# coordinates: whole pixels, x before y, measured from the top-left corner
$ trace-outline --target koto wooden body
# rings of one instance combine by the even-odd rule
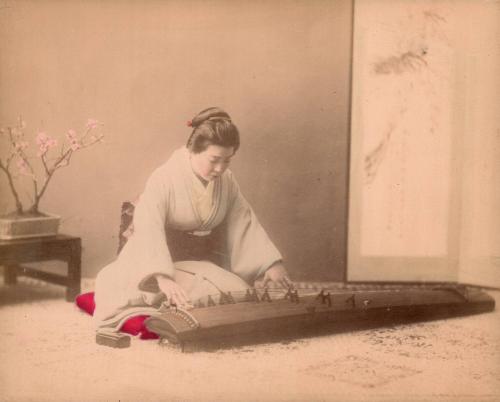
[[[269,335],[297,336],[331,331],[335,332],[398,323],[449,317],[492,311],[495,306],[494,299],[484,292],[477,290],[465,290],[459,291],[453,288],[445,289],[420,289],[328,292],[324,290],[320,293],[268,300],[240,302],[192,309],[188,311],[172,308],[158,316],[149,318],[146,322],[147,327],[170,341],[181,345],[187,342],[212,341],[222,341],[233,338]],[[261,291],[258,299],[264,298]]]

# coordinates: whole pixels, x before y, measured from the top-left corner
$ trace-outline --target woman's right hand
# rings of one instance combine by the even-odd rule
[[[168,302],[172,305],[182,308],[188,309],[193,307],[193,306],[188,296],[182,287],[178,285],[175,281],[165,276],[158,275],[156,277],[158,285],[160,290],[166,297]]]

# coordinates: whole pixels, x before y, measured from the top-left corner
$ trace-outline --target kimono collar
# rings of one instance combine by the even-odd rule
[[[190,153],[186,147],[184,147],[180,150],[182,153],[182,157],[184,161],[184,169],[189,178],[187,182],[191,196],[193,207],[202,223],[208,223],[215,213],[214,208],[216,205],[220,195],[220,178],[209,181],[205,185],[194,171],[191,164]]]

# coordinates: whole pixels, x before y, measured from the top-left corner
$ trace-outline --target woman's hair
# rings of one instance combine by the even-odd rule
[[[188,122],[188,125],[194,128],[187,142],[187,148],[193,153],[200,153],[204,151],[211,145],[217,145],[225,147],[233,147],[235,152],[240,146],[239,132],[237,128],[232,122],[229,114],[220,108],[216,107],[212,107],[202,111],[195,116],[192,120]]]

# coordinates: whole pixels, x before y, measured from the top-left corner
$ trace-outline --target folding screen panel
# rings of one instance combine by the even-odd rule
[[[490,244],[495,235],[493,227],[478,228],[470,207],[474,205],[485,222],[497,216],[492,200],[498,198],[498,191],[493,190],[493,149],[498,149],[499,138],[493,138],[498,122],[492,114],[481,116],[495,122],[485,126],[489,134],[485,134],[477,122],[468,121],[471,115],[471,100],[467,95],[484,76],[470,75],[470,55],[464,41],[470,45],[477,42],[470,40],[472,33],[464,29],[467,16],[483,13],[480,4],[428,1],[412,2],[402,1],[357,1],[355,6],[353,71],[348,280],[413,281],[455,281],[465,277],[461,275],[465,254],[480,237],[487,236]],[[480,151],[468,148],[472,141],[480,149],[491,149],[488,158],[490,166],[480,171]],[[469,191],[478,182],[471,172],[475,172],[484,187],[485,201],[480,202]],[[494,246],[486,251],[488,262],[494,261]],[[467,277],[470,283],[485,282],[472,274]],[[477,237],[482,228],[488,232]]]

